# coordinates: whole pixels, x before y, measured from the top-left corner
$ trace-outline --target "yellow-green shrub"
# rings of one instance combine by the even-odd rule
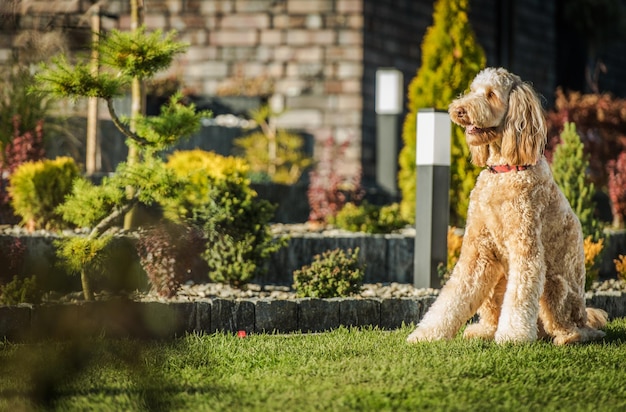
[[[448,280],[460,256],[463,239],[463,235],[459,233],[458,229],[455,227],[449,227],[447,234],[447,262],[444,267],[443,263],[438,267],[438,271],[443,285]]]
[[[10,177],[8,191],[11,197],[11,204],[16,214],[22,218],[22,223],[27,225],[31,229],[37,229],[42,228],[49,229],[61,227],[63,222],[59,213],[54,209],[64,201],[64,198],[71,192],[73,180],[79,176],[79,170],[73,159],[68,157],[59,157],[54,160],[45,159],[40,161],[24,163],[17,168]]]
[[[399,204],[396,203],[383,206],[372,205],[366,202],[360,205],[349,202],[338,212],[336,216],[330,218],[328,222],[342,229],[356,232],[375,233],[390,233],[406,226],[407,222],[401,217]]]
[[[585,290],[589,290],[595,280],[597,280],[599,272],[597,265],[600,259],[602,251],[604,246],[602,238],[594,242],[593,237],[590,235],[585,238],[583,246],[584,246],[585,266],[586,273],[585,284]]]
[[[169,218],[176,216],[185,217],[191,217],[193,210],[206,202],[210,191],[209,184],[214,179],[231,179],[248,187],[247,175],[250,168],[244,159],[230,156],[226,157],[212,152],[197,149],[188,151],[177,151],[168,157],[166,167],[174,171],[177,176],[185,178],[187,185],[182,191],[181,197],[174,203],[165,208]]]
[[[618,259],[614,259],[614,262],[617,274],[619,279],[626,281],[626,256],[619,254]]]

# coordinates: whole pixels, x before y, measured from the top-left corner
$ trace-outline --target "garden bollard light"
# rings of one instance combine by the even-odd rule
[[[447,264],[447,237],[449,214],[450,149],[451,135],[451,123],[447,112],[433,109],[419,109],[417,116],[416,159],[416,198],[414,266],[414,287],[419,288],[437,288],[442,286],[438,268]]]
[[[397,180],[399,148],[400,144],[400,122],[403,109],[403,75],[399,70],[388,68],[382,68],[376,71],[376,83],[375,108],[377,116],[376,125],[376,182],[379,187],[394,198],[398,196]]]

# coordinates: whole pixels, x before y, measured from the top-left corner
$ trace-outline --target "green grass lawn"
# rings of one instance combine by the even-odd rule
[[[391,331],[346,329],[312,335],[253,335],[242,339],[231,335],[191,336],[168,342],[149,342],[103,339],[75,342],[19,345],[8,343],[0,344],[0,410],[102,410],[121,411],[144,410],[266,410],[270,411],[345,410],[370,410],[549,411],[621,411],[626,409],[626,319],[617,319],[608,324],[606,340],[598,343],[557,348],[548,342],[499,346],[490,342],[461,340],[411,345],[404,343],[410,328]]]

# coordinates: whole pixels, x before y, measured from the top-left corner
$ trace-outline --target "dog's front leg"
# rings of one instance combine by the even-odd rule
[[[472,227],[468,227],[465,237],[473,240],[463,242],[460,258],[449,279],[442,289],[438,297],[416,328],[406,340],[411,343],[421,341],[431,341],[452,338],[476,311],[488,294],[494,287],[501,272],[493,270],[494,257],[490,235],[485,231],[475,233]]]
[[[542,295],[546,269],[543,250],[538,233],[536,235],[522,234],[512,237],[507,248],[509,252],[509,269],[507,287],[504,297],[502,309],[495,337],[496,342],[500,343],[511,342],[531,342],[536,340],[538,331],[537,327],[539,308],[539,300]]]

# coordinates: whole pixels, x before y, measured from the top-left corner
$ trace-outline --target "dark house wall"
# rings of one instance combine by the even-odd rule
[[[409,83],[415,75],[419,66],[421,51],[421,43],[427,27],[432,23],[432,3],[427,1],[399,0],[364,0],[363,57],[363,85],[362,90],[363,100],[362,152],[364,178],[371,180],[375,179],[376,145],[375,81],[376,71],[380,68],[392,67],[403,72],[404,88],[406,92]]]

